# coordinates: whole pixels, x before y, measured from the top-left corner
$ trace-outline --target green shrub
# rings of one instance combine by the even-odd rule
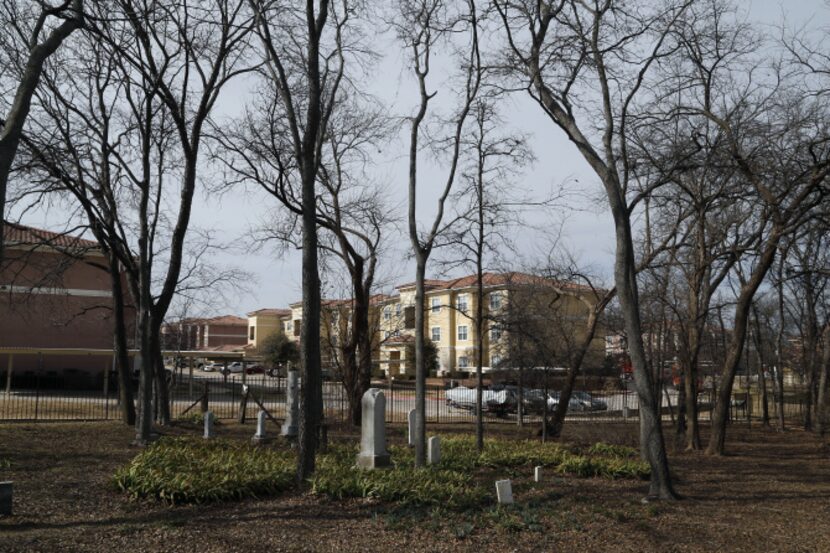
[[[484,448],[481,454],[477,452],[474,438],[466,436],[451,436],[442,439],[441,443],[442,455],[441,465],[461,470],[471,470],[477,467],[504,468],[509,468],[532,465],[557,465],[568,452],[558,444],[533,441],[521,441],[494,439],[485,439]]]
[[[638,451],[634,448],[626,446],[609,444],[601,442],[599,442],[588,448],[588,453],[592,455],[597,455],[609,457],[628,458],[633,458],[638,456]]]
[[[650,473],[649,465],[640,461],[601,457],[589,457],[578,455],[567,455],[556,468],[558,472],[583,478],[602,477],[614,479],[625,478],[645,479],[649,477]]]
[[[339,499],[350,497],[373,498],[386,502],[395,502],[401,506],[438,506],[454,509],[471,507],[484,501],[487,494],[474,483],[471,474],[447,468],[418,469],[414,467],[412,454],[407,448],[391,447],[394,466],[387,470],[364,470],[354,466],[356,448],[346,446],[334,446],[327,455],[320,457],[312,482],[312,492]]]
[[[128,464],[117,471],[114,477],[115,486],[136,498],[153,498],[172,504],[201,503],[271,495],[284,491],[292,486],[295,470],[295,457],[289,453],[219,440],[206,441],[192,438],[163,439],[144,450]]]

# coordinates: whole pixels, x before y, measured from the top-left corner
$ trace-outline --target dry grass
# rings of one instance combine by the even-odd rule
[[[796,430],[782,434],[737,426],[730,427],[728,457],[712,458],[697,454],[672,453],[671,460],[683,502],[640,504],[646,490],[643,482],[550,477],[540,486],[533,485],[524,470],[505,475],[514,479],[515,508],[456,513],[435,509],[400,511],[374,501],[335,501],[309,495],[290,494],[268,499],[203,506],[169,507],[149,501],[132,501],[112,488],[111,475],[138,451],[128,445],[133,431],[114,422],[99,423],[19,424],[0,425],[0,480],[15,480],[15,516],[0,520],[0,551],[247,551],[564,551],[830,551],[830,447],[813,436]],[[601,441],[630,445],[636,442],[636,425],[571,425],[564,440],[583,444]],[[227,423],[216,428],[220,436],[247,441],[254,427]],[[499,426],[497,432],[525,439],[535,430]],[[183,424],[167,431],[172,434],[198,434],[197,425]],[[356,439],[355,431],[336,431],[337,439]],[[391,440],[400,440],[405,432],[399,426],[390,431]]]

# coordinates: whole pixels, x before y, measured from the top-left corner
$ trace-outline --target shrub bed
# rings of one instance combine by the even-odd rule
[[[523,441],[488,439],[481,455],[476,451],[474,438],[467,436],[442,436],[442,459],[440,464],[427,470],[415,468],[413,451],[409,447],[391,446],[393,465],[392,469],[369,471],[355,467],[356,445],[332,444],[328,453],[318,456],[317,469],[310,481],[312,492],[337,499],[352,498],[368,498],[405,506],[429,506],[453,509],[465,509],[492,501],[492,471],[499,469],[512,469],[542,465],[553,469],[556,473],[579,477],[648,478],[648,466],[636,458],[636,451],[631,448],[596,443],[583,454],[558,444]],[[136,498],[152,498],[172,504],[201,503],[273,495],[294,487],[295,454],[287,450],[254,447],[248,444],[219,440],[206,441],[195,438],[164,439],[149,447],[116,472],[114,480],[117,487]]]
[[[115,486],[136,498],[152,498],[172,504],[202,503],[271,495],[284,491],[292,486],[296,467],[295,457],[288,452],[254,447],[248,444],[219,440],[206,441],[194,438],[163,439],[144,450],[127,465],[119,469],[114,476]]]

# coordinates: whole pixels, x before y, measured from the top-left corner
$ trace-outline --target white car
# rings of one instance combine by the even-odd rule
[[[207,372],[218,371],[222,371],[224,368],[224,362],[213,362],[211,363],[207,363],[202,366],[202,370]]]
[[[240,361],[235,361],[229,364],[228,365],[228,369],[230,373],[242,373],[243,369],[243,363]]]

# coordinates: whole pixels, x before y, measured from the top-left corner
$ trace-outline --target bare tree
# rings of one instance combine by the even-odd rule
[[[448,224],[444,221],[445,205],[457,176],[465,125],[481,86],[482,68],[479,46],[479,16],[475,0],[467,0],[459,13],[454,13],[454,6],[439,0],[408,0],[399,3],[400,13],[394,16],[393,26],[400,42],[409,55],[408,63],[417,83],[419,98],[417,110],[410,119],[408,153],[409,168],[408,177],[408,230],[416,265],[415,292],[415,369],[416,380],[415,423],[415,464],[422,467],[426,462],[426,426],[425,422],[426,390],[425,338],[424,329],[426,266],[437,239]],[[462,48],[463,82],[458,110],[449,118],[450,133],[439,145],[446,155],[443,183],[437,203],[437,210],[426,231],[419,230],[417,212],[417,192],[424,187],[418,175],[419,152],[424,146],[423,130],[431,102],[438,92],[428,92],[428,81],[436,53],[436,46],[455,35],[464,36]]]
[[[338,309],[348,307],[342,314],[352,322],[327,337],[339,340],[337,344],[330,344],[339,352],[337,359],[349,402],[350,421],[357,426],[361,422],[361,399],[371,382],[373,342],[375,337],[370,320],[373,292],[383,239],[393,216],[382,188],[372,180],[366,169],[373,167],[372,156],[389,136],[389,124],[378,111],[365,108],[355,99],[345,98],[345,90],[334,108],[325,131],[326,139],[320,149],[321,162],[317,180],[316,223],[320,230],[318,237],[320,264],[335,272],[340,268],[326,263],[332,257],[344,266],[349,279],[349,302],[337,304]],[[273,178],[280,173],[283,153],[287,148],[282,115],[271,105],[248,115],[244,127],[234,134],[225,133],[222,150],[218,153],[236,179],[252,183],[278,199],[288,209],[273,214],[255,234],[258,240],[276,241],[280,249],[288,246],[302,248],[301,218],[302,205],[291,177],[287,174],[280,186],[274,186]]]
[[[42,0],[22,3],[15,0],[3,0],[0,4],[0,56],[0,74],[13,75],[17,83],[12,103],[7,106],[0,102],[0,108],[7,113],[3,116],[0,111],[0,262],[4,256],[4,235],[3,231],[7,185],[9,177],[31,107],[31,103],[41,77],[46,61],[72,33],[83,25],[84,0],[61,0],[57,2]],[[0,87],[6,85],[0,81]]]
[[[647,367],[640,316],[631,220],[632,213],[645,194],[638,193],[628,197],[637,169],[628,153],[631,116],[649,95],[648,79],[655,64],[677,49],[670,35],[690,2],[680,1],[661,2],[655,8],[645,2],[621,3],[610,0],[541,2],[517,0],[498,0],[493,3],[502,21],[506,47],[504,64],[517,87],[526,90],[555,125],[564,132],[602,182],[613,218],[616,238],[615,281],[625,327],[640,405],[641,451],[651,468],[650,497],[670,499],[675,497],[668,466],[658,405],[654,397],[652,377]],[[680,166],[685,160],[680,156],[675,162]],[[592,94],[596,101],[587,99]]]
[[[472,264],[475,271],[475,293],[473,319],[476,339],[476,443],[479,451],[483,450],[484,431],[483,416],[483,367],[485,363],[485,326],[493,327],[498,332],[497,324],[490,316],[492,309],[485,311],[485,265],[497,262],[500,251],[511,250],[508,234],[519,221],[521,211],[536,206],[543,206],[546,202],[520,198],[515,182],[516,175],[533,159],[522,136],[504,131],[505,121],[500,117],[492,99],[478,98],[473,105],[469,135],[464,138],[464,149],[468,152],[463,157],[461,187],[451,195],[455,213],[453,218],[454,224],[436,246],[450,246],[449,260],[445,263],[451,268]]]
[[[319,430],[322,414],[322,387],[320,344],[320,321],[321,299],[318,254],[319,249],[316,188],[323,162],[322,149],[327,139],[327,130],[344,86],[347,50],[345,33],[354,18],[357,7],[346,0],[309,2],[302,8],[294,8],[290,4],[271,0],[249,0],[256,17],[257,31],[264,58],[263,72],[268,86],[272,87],[268,114],[272,131],[286,147],[273,162],[274,172],[268,174],[270,191],[279,198],[295,193],[291,181],[297,181],[298,193],[286,207],[294,209],[301,223],[303,260],[302,264],[303,316],[300,335],[303,378],[297,475],[298,481],[303,482],[314,472]]]
[[[723,454],[726,428],[734,377],[744,349],[752,301],[774,261],[782,240],[797,229],[820,202],[830,166],[826,129],[828,113],[820,101],[800,84],[798,76],[785,71],[781,62],[757,58],[758,48],[733,50],[722,58],[720,41],[727,35],[727,45],[739,39],[743,30],[730,24],[729,11],[718,10],[719,2],[712,2],[715,11],[693,12],[679,31],[684,63],[679,66],[675,85],[687,91],[679,100],[677,109],[698,119],[697,129],[713,128],[727,155],[724,161],[734,167],[735,176],[743,190],[742,197],[753,199],[742,202],[750,215],[742,224],[744,237],[739,266],[742,282],[737,292],[730,345],[722,366],[717,400],[713,414],[712,435],[707,448],[709,454]],[[774,76],[768,80],[759,75],[762,68]]]

